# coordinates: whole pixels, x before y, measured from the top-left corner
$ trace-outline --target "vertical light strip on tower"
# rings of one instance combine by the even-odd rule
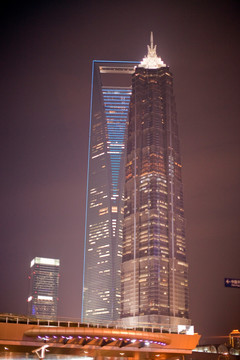
[[[118,187],[119,181],[121,160],[122,158],[125,146],[125,141],[126,125],[128,118],[128,113],[131,93],[131,89],[114,88],[108,87],[102,88],[104,104],[107,127],[108,137],[108,142],[107,148],[110,155],[111,166],[112,184],[112,193],[111,197],[114,202],[116,202],[116,198],[119,197],[119,189]]]

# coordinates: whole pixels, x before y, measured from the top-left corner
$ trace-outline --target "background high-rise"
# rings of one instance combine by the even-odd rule
[[[55,259],[36,257],[31,261],[30,268],[30,293],[28,299],[28,314],[34,316],[38,318],[55,319],[57,316],[58,294],[59,284],[59,275],[60,259]]]
[[[125,146],[125,138],[131,92],[131,75],[137,62],[105,61],[93,61],[90,124],[88,164],[88,182],[86,206],[86,220],[83,297],[82,310],[82,321],[87,322],[107,323],[117,320],[120,315],[120,271],[122,256],[122,237],[124,205],[123,200],[124,174]]]

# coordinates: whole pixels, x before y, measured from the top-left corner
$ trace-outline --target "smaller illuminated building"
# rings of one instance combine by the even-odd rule
[[[239,350],[239,356],[240,354],[240,331],[238,330],[233,330],[229,335],[229,343],[234,349]]]
[[[54,319],[57,315],[58,292],[59,284],[59,275],[60,259],[51,259],[47,258],[35,257],[30,264],[30,293],[28,299],[28,314],[39,318]]]

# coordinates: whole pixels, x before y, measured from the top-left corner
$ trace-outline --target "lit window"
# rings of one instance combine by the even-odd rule
[[[103,208],[99,209],[99,214],[100,216],[108,213],[108,208],[106,207],[107,208]]]

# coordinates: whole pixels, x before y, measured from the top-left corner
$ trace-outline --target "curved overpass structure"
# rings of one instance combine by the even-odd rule
[[[123,329],[93,328],[86,327],[76,328],[36,326],[17,324],[0,324],[0,344],[4,345],[8,347],[13,347],[12,351],[20,351],[21,346],[26,351],[33,351],[43,345],[48,344],[50,353],[59,353],[83,356],[88,356],[98,360],[102,360],[106,357],[118,357],[122,359],[164,359],[171,358],[176,359],[185,354],[191,354],[192,350],[197,346],[200,336],[197,334],[192,335],[180,334],[171,334],[151,333],[144,331],[127,330]],[[4,331],[5,336],[2,335]]]
[[[93,327],[82,324],[78,326],[72,327],[70,322],[68,327],[64,326],[47,326],[26,324],[14,323],[0,323],[0,352],[4,346],[13,351],[26,351],[30,352],[35,350],[43,345],[47,344],[50,353],[67,354],[89,357],[98,360],[102,360],[110,357],[124,359],[160,359],[164,360],[170,358],[177,360],[186,354],[191,354],[193,349],[197,346],[200,336],[197,334],[190,335],[184,334],[164,333],[151,331],[142,331],[131,329],[97,327]]]

